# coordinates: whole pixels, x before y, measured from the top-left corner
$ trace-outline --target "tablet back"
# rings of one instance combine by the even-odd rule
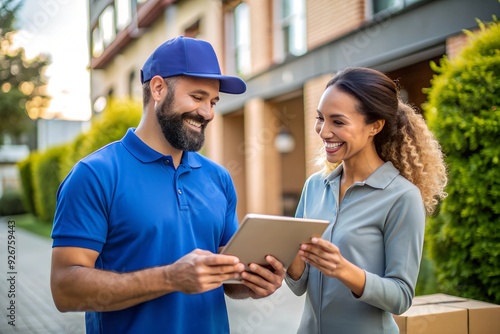
[[[320,220],[279,216],[256,214],[247,214],[244,218],[239,228],[220,253],[237,256],[247,267],[250,263],[255,263],[263,265],[269,265],[265,259],[266,254],[272,255],[280,261],[286,269],[289,266],[297,254],[301,243],[308,242],[314,236],[321,237],[329,222],[325,220]]]

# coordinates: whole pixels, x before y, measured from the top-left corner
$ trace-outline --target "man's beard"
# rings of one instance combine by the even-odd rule
[[[201,116],[194,112],[181,114],[175,113],[172,109],[174,101],[174,91],[171,86],[165,99],[156,109],[156,115],[160,126],[166,140],[176,149],[184,151],[199,151],[202,147],[205,140],[204,131],[208,122]],[[202,124],[201,131],[197,132],[190,129],[183,123],[186,118],[189,118]]]

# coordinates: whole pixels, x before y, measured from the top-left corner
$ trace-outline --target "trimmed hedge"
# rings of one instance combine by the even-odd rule
[[[142,106],[139,102],[131,100],[111,100],[103,113],[94,120],[89,131],[78,136],[73,142],[69,144],[68,153],[62,160],[61,175],[61,180],[67,175],[76,162],[93,152],[106,145],[114,141],[120,140],[125,134],[128,128],[138,126],[142,112]]]
[[[429,219],[426,239],[429,243],[430,255],[434,261],[440,290],[446,293],[500,304],[500,146],[498,142],[500,135],[500,24],[496,18],[490,23],[480,23],[480,31],[475,34],[468,32],[470,43],[453,59],[442,58],[439,65],[431,64],[437,73],[432,80],[432,87],[427,90],[428,102],[424,108],[429,125],[442,145],[449,169],[448,197],[443,201],[436,216]]]
[[[27,212],[24,206],[22,196],[18,191],[13,191],[9,190],[4,193],[0,199],[0,216],[6,216],[22,214]]]
[[[35,210],[38,214],[37,215],[43,222],[51,222],[54,217],[56,202],[56,193],[59,185],[62,180],[60,178],[60,162],[62,157],[66,154],[67,148],[66,146],[56,146],[49,149],[42,154],[39,154],[36,159],[33,160],[33,176],[32,176],[34,195]]]
[[[34,195],[32,177],[32,161],[34,158],[35,154],[33,153],[28,156],[28,157],[21,161],[16,164],[18,168],[21,182],[22,192],[22,199],[24,207],[27,211],[32,213],[36,215],[36,211],[34,201]]]
[[[49,222],[53,221],[56,204],[56,193],[60,184],[76,162],[98,149],[123,137],[128,128],[137,126],[141,117],[142,107],[140,103],[130,100],[122,100],[120,101],[111,101],[101,115],[94,120],[89,131],[80,134],[70,143],[50,148],[44,152],[32,152],[28,158],[17,164],[20,171],[26,209],[44,221]]]

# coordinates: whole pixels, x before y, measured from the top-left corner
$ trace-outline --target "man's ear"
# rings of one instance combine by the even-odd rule
[[[150,81],[149,86],[150,84],[151,97],[152,95],[153,100],[157,102],[161,101],[166,94],[168,89],[168,88],[163,78],[159,76],[154,76]]]
[[[383,128],[385,124],[385,120],[384,119],[380,119],[371,124],[372,125],[372,129],[370,133],[373,137],[374,136],[380,132]]]

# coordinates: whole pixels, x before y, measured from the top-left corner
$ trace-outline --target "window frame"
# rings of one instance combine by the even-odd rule
[[[114,5],[109,5],[103,10],[99,16],[98,23],[101,34],[101,37],[105,48],[111,44],[115,40],[116,36],[116,27],[115,10]]]
[[[395,13],[399,12],[413,5],[425,0],[367,0],[366,2],[367,16],[370,17],[384,16],[391,15]],[[382,1],[387,2],[393,2],[393,4],[379,10],[375,12],[377,5],[375,4]]]
[[[119,31],[123,30],[132,23],[133,13],[133,7],[132,0],[114,0],[115,18],[115,26],[117,31]],[[122,11],[121,10],[125,10],[126,11],[122,13],[127,16],[123,19],[120,13]]]
[[[307,31],[306,0],[274,0],[274,40],[275,40],[273,53],[275,62],[282,62],[291,57],[297,57],[307,53]],[[285,16],[284,8],[287,2],[292,10],[289,14]],[[297,43],[291,43],[296,37],[300,41]],[[299,6],[295,6],[293,5],[299,4]]]
[[[251,8],[245,1],[240,1],[235,3],[232,3],[230,7],[226,8],[224,16],[225,48],[225,66],[227,74],[243,76],[244,77],[250,75],[252,71],[251,36]],[[245,8],[247,16],[243,34],[247,35],[246,40],[241,43],[238,40],[238,31],[240,31],[238,26],[237,9],[240,9]]]

